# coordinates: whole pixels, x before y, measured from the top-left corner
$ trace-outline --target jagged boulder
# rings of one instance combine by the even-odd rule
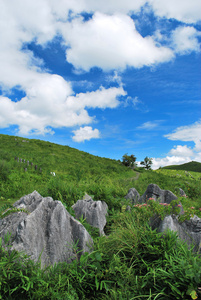
[[[103,230],[106,224],[106,217],[108,208],[107,204],[103,201],[93,201],[93,200],[90,196],[86,194],[83,199],[84,200],[78,200],[72,207],[75,213],[76,218],[79,219],[82,215],[85,220],[88,223],[92,226],[99,229],[99,231],[100,235],[104,235],[104,230]]]
[[[182,190],[184,189],[178,188],[179,192],[181,197],[187,197],[185,192]]]
[[[27,210],[27,212],[18,212],[9,215],[0,221],[0,237],[4,238],[5,234],[10,231],[11,235],[11,250],[22,251],[29,255],[36,262],[41,254],[41,265],[42,267],[46,265],[64,261],[69,262],[78,257],[78,259],[83,252],[90,252],[93,242],[89,234],[81,223],[71,216],[60,201],[55,201],[50,197],[43,198],[36,190],[34,192],[23,197],[13,205],[17,208],[23,208]],[[77,245],[78,255],[74,248],[75,244]]]
[[[199,251],[201,253],[200,249],[201,245],[201,219],[195,215],[189,220],[187,220],[181,223],[178,222],[178,217],[174,215],[168,215],[162,220],[158,218],[154,220],[152,220],[152,229],[157,229],[158,232],[164,232],[168,229],[177,232],[179,238],[185,241],[186,241],[189,246],[194,245],[194,249],[195,251]]]
[[[154,198],[156,201],[157,199],[162,203],[167,203],[169,204],[172,200],[176,200],[177,198],[178,197],[171,192],[172,191],[166,190],[162,190],[158,185],[154,184],[149,184],[144,194],[140,197],[139,202],[142,203],[146,202],[149,198]]]
[[[133,205],[139,202],[140,196],[140,195],[136,189],[134,188],[130,188],[126,196],[125,195],[125,199],[129,199],[130,200],[132,205]]]

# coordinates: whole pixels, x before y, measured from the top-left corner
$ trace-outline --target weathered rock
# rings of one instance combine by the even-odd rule
[[[149,198],[154,198],[156,201],[157,199],[162,203],[167,203],[169,204],[172,200],[176,200],[177,198],[177,196],[172,193],[172,192],[168,190],[164,190],[160,189],[158,185],[154,184],[149,184],[147,188],[147,189],[144,194],[140,197],[139,202],[142,203],[146,202]]]
[[[179,189],[178,187],[179,191],[181,197],[186,197],[186,193],[180,188]]]
[[[127,195],[126,194],[125,199],[129,199],[130,200],[132,205],[133,205],[139,202],[140,196],[140,195],[136,189],[134,188],[130,188]]]
[[[14,213],[0,220],[0,237],[4,237],[7,232],[11,232],[11,250],[23,251],[31,257],[36,262],[39,258],[41,253],[41,263],[42,267],[46,265],[65,261],[70,262],[77,257],[79,258],[83,252],[89,252],[93,242],[91,237],[82,224],[71,216],[60,201],[55,201],[50,197],[43,198],[38,192],[34,191],[33,193],[23,197],[13,205],[17,208],[25,208],[30,213],[20,212]],[[77,255],[74,247],[75,243],[77,245],[78,255]]]
[[[179,196],[183,197],[187,197],[186,194],[183,189],[182,189],[178,187],[174,190],[179,194]]]
[[[151,224],[153,229],[157,228],[158,232],[164,232],[168,229],[177,232],[179,238],[185,241],[186,241],[189,246],[194,245],[194,249],[195,251],[199,251],[201,253],[200,249],[201,237],[201,219],[195,215],[194,216],[194,217],[181,223],[178,222],[178,217],[174,215],[169,215],[164,218],[164,220],[156,219],[155,218],[154,223],[152,219],[152,224]]]
[[[72,207],[75,212],[76,218],[79,219],[82,215],[85,220],[88,223],[92,226],[99,229],[99,231],[100,235],[104,235],[104,227],[106,224],[106,217],[108,208],[107,204],[103,201],[93,201],[93,200],[89,195],[85,195],[84,199],[82,200],[78,200]]]

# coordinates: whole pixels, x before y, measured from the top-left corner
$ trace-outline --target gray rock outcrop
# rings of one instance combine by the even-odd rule
[[[146,202],[149,198],[155,198],[153,199],[158,200],[162,203],[167,203],[169,204],[172,200],[176,200],[177,198],[177,196],[172,193],[172,192],[168,190],[164,190],[160,189],[158,185],[154,184],[149,184],[144,194],[140,197],[139,202],[142,203]]]
[[[71,216],[60,201],[55,201],[50,197],[43,198],[38,192],[34,191],[33,193],[23,197],[13,205],[17,208],[24,208],[29,212],[18,212],[9,215],[0,221],[0,237],[4,238],[5,234],[10,231],[11,235],[11,251],[14,249],[18,251],[22,251],[29,255],[34,261],[38,261],[41,253],[41,265],[42,267],[46,265],[64,261],[69,262],[76,258],[79,258],[83,252],[89,252],[93,243],[92,239],[89,234],[81,223]],[[75,251],[75,244],[78,251]]]
[[[178,222],[178,217],[174,215],[169,215],[164,218],[164,220],[156,219],[155,218],[154,223],[152,220],[152,229],[158,228],[157,229],[158,232],[164,232],[168,229],[177,232],[178,236],[180,239],[186,241],[189,246],[194,245],[194,251],[197,251],[201,253],[200,249],[201,245],[201,219],[195,215],[189,220],[187,220],[181,223]]]
[[[182,190],[184,189],[178,188],[179,192],[181,197],[186,197],[186,193]]]
[[[125,199],[129,199],[130,200],[132,205],[133,205],[138,203],[140,198],[140,194],[138,192],[135,188],[130,188],[127,195],[126,194]]]
[[[75,213],[76,218],[79,219],[82,215],[85,220],[88,223],[92,226],[99,229],[99,233],[100,235],[104,235],[104,228],[106,224],[106,217],[108,208],[107,204],[103,201],[93,201],[93,200],[89,195],[85,195],[83,200],[78,200],[72,207]]]

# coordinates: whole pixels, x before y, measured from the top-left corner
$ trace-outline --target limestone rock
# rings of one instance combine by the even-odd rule
[[[180,188],[179,189],[178,187],[179,191],[181,197],[186,197],[186,193]]]
[[[156,220],[155,218],[154,223],[152,219],[152,224],[151,224],[153,229],[157,228],[158,232],[164,232],[168,229],[177,232],[179,238],[185,241],[186,241],[189,246],[194,245],[194,249],[195,251],[199,251],[201,253],[200,249],[201,245],[201,219],[195,215],[194,216],[194,217],[181,223],[178,222],[178,217],[174,215],[169,215],[164,218],[164,220]]]
[[[167,203],[169,204],[172,200],[176,200],[177,198],[178,197],[171,192],[172,191],[166,190],[162,190],[158,185],[154,184],[149,184],[146,191],[145,192],[140,198],[140,203],[142,203],[146,202],[149,198],[154,198],[156,201],[157,199],[162,203]]]
[[[82,215],[85,220],[88,223],[92,226],[99,229],[99,231],[100,235],[104,235],[104,230],[103,230],[106,224],[106,217],[108,208],[107,204],[103,201],[93,201],[93,200],[89,195],[85,195],[84,199],[82,200],[78,200],[72,207],[75,212],[76,218],[79,219]]]
[[[127,195],[126,194],[125,199],[129,199],[130,200],[132,205],[133,205],[139,202],[140,196],[140,195],[136,189],[134,188],[130,188]]]
[[[11,232],[11,250],[22,251],[29,255],[32,260],[37,261],[41,253],[41,263],[42,267],[46,265],[65,261],[70,262],[78,256],[79,258],[83,252],[90,252],[91,247],[93,242],[91,237],[82,224],[71,216],[60,201],[55,201],[50,197],[43,198],[38,192],[34,191],[33,193],[23,197],[14,204],[15,207],[25,209],[30,213],[19,212],[9,215],[0,221],[0,237],[4,237],[7,232]],[[77,245],[79,253],[78,255],[75,252],[74,245]]]

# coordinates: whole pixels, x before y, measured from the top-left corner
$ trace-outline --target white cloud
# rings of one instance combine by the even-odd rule
[[[119,86],[123,86],[122,79],[120,75],[118,74],[117,70],[114,70],[114,71],[113,75],[109,75],[107,78],[108,81],[110,82],[114,82],[118,83]]]
[[[194,161],[201,162],[201,152],[197,152],[199,153],[196,153],[195,158],[194,156]]]
[[[178,145],[176,146],[172,149],[170,150],[169,154],[173,156],[186,157],[190,157],[194,156],[194,154],[193,150],[185,145],[184,146]]]
[[[133,11],[138,12],[141,8],[147,1],[148,0],[134,0],[136,1],[127,0],[121,1],[123,0],[109,0],[111,1],[105,0],[67,0],[69,1],[64,0],[60,0],[59,4],[58,6],[58,1],[52,0],[50,0],[51,4],[51,6],[53,9],[55,14],[64,20],[66,19],[66,15],[70,9],[71,11],[72,9],[72,15],[74,16],[75,14],[83,12],[83,11],[91,13],[97,11],[108,14],[112,14],[117,12],[126,14]]]
[[[86,140],[90,140],[94,138],[100,138],[100,133],[98,129],[94,129],[93,131],[92,127],[88,126],[84,126],[86,127],[81,127],[77,130],[73,131],[74,134],[76,134],[72,137],[75,142],[82,142]]]
[[[60,0],[58,6],[58,1],[53,0],[49,0],[52,9],[55,15],[65,20],[68,10],[72,10],[74,14],[79,13],[83,11],[89,12],[93,12],[97,11],[108,14],[119,13],[127,14],[133,12],[137,12],[147,3],[153,8],[154,12],[157,16],[169,18],[173,18],[184,22],[191,23],[196,22],[201,19],[201,7],[200,0],[136,0],[135,1],[129,0],[94,0],[70,0],[68,1],[64,0]]]
[[[126,107],[132,105],[134,107],[135,107],[136,110],[140,109],[139,108],[138,106],[144,103],[136,96],[134,98],[130,96],[128,96],[123,103],[123,106]]]
[[[178,165],[192,161],[193,160],[189,157],[177,156],[168,156],[164,158],[153,158],[152,170],[153,169],[158,169],[160,167],[164,167],[170,165]]]
[[[40,71],[41,73],[41,60],[34,58],[33,53],[30,51],[23,50],[24,45],[34,40],[38,42],[43,43],[53,38],[56,32],[56,29],[54,25],[53,18],[50,12],[50,8],[45,0],[40,1],[38,0],[32,2],[21,0],[16,1],[0,1],[1,6],[0,13],[0,38],[1,42],[0,53],[0,83],[5,88],[11,88],[16,85],[20,85],[24,88],[27,82],[36,80]]]
[[[171,140],[189,141],[193,141],[195,144],[195,149],[196,151],[200,151],[201,149],[201,120],[198,121],[193,124],[188,126],[183,126],[176,128],[174,132],[169,134],[165,135],[165,137]]]
[[[108,15],[96,12],[90,20],[85,23],[82,18],[75,19],[69,24],[62,24],[61,31],[69,47],[66,51],[66,60],[71,63],[78,69],[82,69],[88,71],[95,66],[99,67],[106,71],[113,69],[123,69],[129,66],[137,68],[145,66],[149,66],[171,60],[174,56],[172,51],[165,47],[160,47],[156,45],[153,38],[149,36],[143,38],[137,31],[134,22],[130,17],[122,14]]]
[[[81,93],[74,96],[70,83],[65,81],[61,76],[48,74],[39,74],[37,79],[34,81],[26,83],[26,96],[16,103],[5,97],[0,96],[0,127],[3,128],[12,125],[17,125],[19,128],[19,133],[25,135],[31,134],[32,131],[36,134],[40,134],[51,133],[49,127],[57,128],[60,127],[69,127],[92,123],[94,118],[88,115],[87,108],[114,108],[119,105],[118,96],[125,95],[123,88],[112,88],[106,89],[102,87],[95,91],[85,93]]]
[[[8,97],[0,96],[0,127],[3,128],[12,125],[17,125],[19,128],[19,134],[26,135],[33,133],[37,134],[54,133],[51,128],[66,127],[88,124],[94,121],[94,117],[88,115],[87,108],[114,108],[119,105],[118,96],[127,94],[122,87],[106,89],[102,87],[96,91],[74,95],[70,82],[65,81],[61,76],[47,73],[43,68],[42,61],[34,57],[32,52],[23,50],[24,44],[34,41],[43,45],[54,37],[57,32],[60,19],[59,14],[65,11],[65,18],[67,14],[69,7],[65,6],[66,0],[60,3],[64,10],[56,9],[58,2],[51,0],[51,4],[46,0],[37,0],[33,2],[21,0],[5,2],[0,0],[1,7],[0,14],[0,38],[1,42],[0,53],[0,84],[8,96],[10,89],[17,86],[27,95],[18,102],[13,102]],[[70,1],[71,5],[77,5],[79,1]],[[58,16],[59,20],[55,20]]]
[[[68,108],[76,111],[82,109],[86,107],[91,108],[102,108],[100,109],[109,108],[114,108],[118,106],[119,105],[118,96],[124,96],[127,94],[126,93],[122,87],[112,87],[108,89],[103,88],[105,87],[99,87],[101,88],[96,91],[89,92],[77,94],[76,96],[72,96],[68,98],[67,103],[66,103]]]
[[[155,14],[161,17],[165,17],[170,19],[173,18],[186,23],[193,23],[199,21],[201,18],[201,1],[199,0],[150,0],[148,1],[152,6]]]
[[[201,120],[189,126],[183,126],[176,128],[176,130],[172,133],[165,135],[165,137],[171,140],[186,141],[195,143],[195,147],[191,148],[186,145],[182,146],[180,145],[174,146],[174,148],[170,150],[167,156],[163,158],[153,158],[153,169],[156,169],[160,167],[171,165],[177,165],[185,163],[192,161],[196,161],[201,162]]]
[[[136,1],[127,0],[121,1],[123,0],[109,0],[111,1],[105,0],[95,0],[97,1],[91,0],[87,0],[85,1],[86,5],[86,9],[95,11],[99,11],[104,13],[111,14],[115,12],[124,13],[126,13],[125,14],[129,12],[134,11],[136,12],[140,10],[140,8],[148,1],[144,0],[134,0]]]
[[[23,83],[38,76],[38,72],[46,72],[41,66],[42,61],[33,57],[32,51],[21,51],[24,45],[33,41],[44,46],[58,34],[62,34],[68,47],[67,52],[67,60],[73,64],[78,69],[88,70],[93,67],[97,66],[105,70],[115,69],[116,68],[123,69],[129,66],[139,68],[143,66],[151,66],[163,62],[168,61],[174,56],[173,51],[166,47],[162,47],[157,44],[151,36],[143,37],[137,32],[133,20],[128,16],[122,14],[131,11],[137,11],[145,4],[145,0],[132,1],[128,0],[124,1],[110,1],[74,0],[68,1],[62,0],[58,2],[54,0],[41,0],[31,1],[21,0],[1,1],[0,20],[0,38],[1,42],[0,55],[0,81],[4,88],[10,88],[16,85],[21,85],[24,89]],[[192,27],[187,27],[182,30],[174,32],[173,37],[175,45],[177,51],[182,51],[182,47],[189,51],[198,49],[197,38],[197,31]],[[76,13],[84,11],[91,12],[95,12],[96,10],[100,12],[96,12],[91,20],[84,22],[81,17],[76,16]],[[67,16],[72,9],[74,17],[73,21],[69,23]],[[157,1],[153,2],[155,6],[160,5]],[[117,76],[115,80],[121,80]],[[182,4],[180,9],[183,9]]]
[[[49,74],[43,67],[43,61],[34,57],[32,52],[24,49],[27,43],[35,42],[45,47],[47,42],[51,41],[57,34],[61,34],[69,48],[67,50],[67,60],[77,68],[88,70],[95,65],[105,70],[116,68],[124,69],[128,66],[139,67],[152,65],[170,60],[173,56],[173,52],[168,48],[158,46],[152,37],[143,37],[137,32],[134,22],[129,16],[123,15],[131,11],[139,11],[146,1],[142,0],[133,1],[127,0],[123,1],[117,0],[108,1],[104,0],[59,0],[37,0],[33,1],[21,0],[14,0],[6,1],[0,0],[0,38],[1,42],[0,53],[0,83],[5,92],[17,86],[27,95],[18,102],[13,102],[8,97],[0,96],[0,128],[12,125],[18,125],[20,134],[28,134],[34,132],[40,134],[53,133],[52,128],[78,126],[90,124],[96,116],[89,116],[87,108],[116,108],[119,104],[118,96],[126,96],[119,74],[114,72],[113,80],[119,83],[119,87],[106,89],[102,87],[95,91],[74,95],[70,82],[65,81],[61,76]],[[92,12],[97,11],[89,21],[85,22],[76,14],[83,11]],[[196,40],[195,33],[191,28],[191,32],[186,39]],[[68,22],[68,14],[72,9],[73,21]],[[158,5],[159,9],[154,11],[160,13],[160,3],[155,2],[154,7]],[[137,104],[139,99],[133,98],[133,104]],[[167,11],[170,6],[165,6]]]
[[[176,28],[172,33],[172,44],[176,53],[183,54],[187,54],[193,51],[198,52],[200,51],[200,45],[198,40],[197,37],[201,35],[201,33],[197,31],[194,27],[186,26],[188,27],[179,26],[181,27]]]
[[[137,127],[137,129],[151,130],[158,127],[160,122],[162,121],[148,121]]]

